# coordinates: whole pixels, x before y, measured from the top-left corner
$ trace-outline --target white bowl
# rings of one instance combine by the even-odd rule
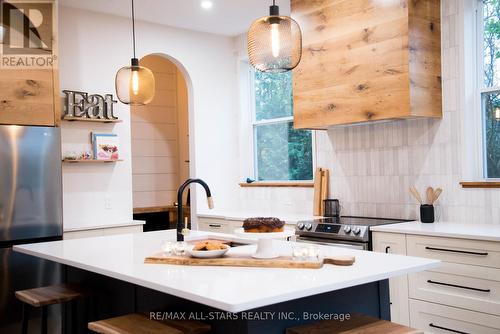
[[[225,249],[215,250],[202,250],[196,251],[192,249],[188,249],[188,253],[193,257],[198,258],[215,258],[222,257],[230,248],[228,245]]]

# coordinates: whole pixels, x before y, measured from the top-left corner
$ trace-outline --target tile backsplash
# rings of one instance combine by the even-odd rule
[[[414,184],[423,196],[427,185],[444,188],[436,209],[437,219],[443,221],[465,222],[500,223],[500,189],[462,189],[459,184],[463,176],[462,166],[464,146],[461,134],[463,125],[459,84],[463,77],[459,70],[459,9],[457,0],[442,0],[442,43],[443,119],[431,119],[403,120],[331,128],[327,131],[316,131],[316,166],[330,168],[330,197],[340,199],[343,214],[419,219],[418,205],[407,189]],[[239,197],[242,209],[269,214],[273,212],[311,214],[313,190],[292,188],[241,188]]]

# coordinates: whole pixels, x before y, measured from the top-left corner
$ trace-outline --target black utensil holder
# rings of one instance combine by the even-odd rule
[[[430,204],[422,204],[420,207],[420,219],[422,223],[434,223],[435,219],[434,208],[434,206]]]

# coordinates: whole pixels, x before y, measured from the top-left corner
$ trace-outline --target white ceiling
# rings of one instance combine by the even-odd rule
[[[176,27],[231,36],[237,35],[246,32],[252,21],[267,14],[272,0],[212,0],[214,6],[207,11],[200,6],[201,0],[135,0],[135,7],[136,19]],[[61,5],[78,8],[125,17],[131,17],[131,0],[60,0]],[[277,0],[276,4],[280,6],[280,14],[289,15],[290,0]]]

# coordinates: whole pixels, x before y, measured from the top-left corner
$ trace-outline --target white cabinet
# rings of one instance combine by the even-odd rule
[[[233,234],[235,229],[242,228],[243,224],[243,220],[230,219],[220,218],[198,217],[198,230],[203,231],[223,233]],[[285,228],[295,230],[295,224],[285,224]]]
[[[225,233],[232,234],[236,228],[242,227],[244,221],[238,220],[227,220],[223,218],[216,218],[198,217],[198,230],[212,232]]]
[[[425,331],[425,333],[459,333],[482,334],[496,334],[500,333],[500,317],[453,307],[433,303],[410,299],[410,311],[411,317],[410,322],[410,326]]]
[[[496,315],[500,317],[500,269],[451,263],[443,263],[443,266],[434,270],[416,273],[409,275],[409,294],[410,298],[428,301]]]
[[[68,239],[75,239],[93,237],[108,235],[114,235],[135,233],[139,233],[143,232],[143,227],[142,223],[137,225],[123,226],[119,226],[104,228],[99,228],[83,230],[75,231],[65,231],[63,234],[63,239],[67,240]]]
[[[499,316],[500,312],[500,246],[497,242],[439,237],[419,236],[407,236],[407,244],[408,255],[443,260],[443,266],[432,270],[409,275],[409,296],[413,299],[417,299]]]
[[[407,326],[409,325],[409,315],[408,292],[408,280],[407,275],[402,276],[389,279],[390,299],[391,321]],[[406,255],[406,236],[403,234],[377,232],[373,232],[373,250],[378,252],[393,253],[393,254]]]
[[[222,219],[216,218],[198,218],[198,229],[202,231],[214,232],[223,233],[232,233],[229,222],[221,218]]]
[[[446,262],[466,264],[470,265],[487,267],[500,268],[500,245],[498,242],[452,238],[409,235],[407,236],[408,248],[408,255],[442,260]]]
[[[383,232],[373,232],[373,246],[375,251],[436,259],[443,261],[440,267],[427,271],[410,274],[390,280],[391,316],[393,321],[431,333],[462,333],[479,334],[500,333],[500,244],[496,242],[477,240]]]

